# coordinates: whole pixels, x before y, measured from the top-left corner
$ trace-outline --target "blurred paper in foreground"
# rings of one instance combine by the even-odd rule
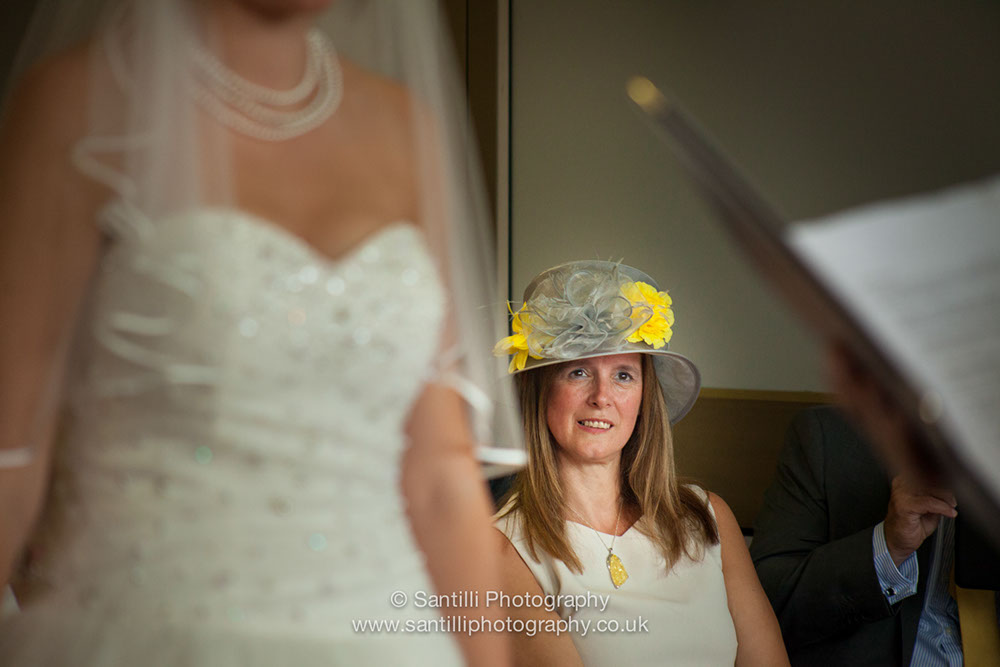
[[[940,404],[924,408],[940,412],[940,424],[965,468],[975,471],[988,485],[994,501],[1000,506],[1000,277],[1000,178],[979,185],[950,189],[939,194],[876,205],[788,229],[789,241],[832,292],[865,326],[869,334],[913,385]]]
[[[875,204],[813,222],[790,227],[678,106],[645,78],[635,77],[627,83],[628,94],[654,128],[663,133],[738,247],[796,311],[826,337],[846,344],[879,382],[919,435],[920,454],[935,466],[1000,548],[1000,531],[994,530],[1000,510],[1000,223],[1000,178],[895,202]]]

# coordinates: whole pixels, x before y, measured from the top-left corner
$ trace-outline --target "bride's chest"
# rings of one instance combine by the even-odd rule
[[[294,375],[299,386],[344,381],[372,383],[382,371],[413,376],[425,374],[437,349],[444,308],[443,290],[435,267],[415,226],[397,222],[375,232],[336,261],[331,261],[285,230],[237,211],[206,209],[145,225],[122,219],[116,229],[113,210],[107,223],[114,239],[102,263],[90,320],[97,344],[106,352],[140,368],[187,367],[214,382],[234,375],[281,376],[284,382]]]

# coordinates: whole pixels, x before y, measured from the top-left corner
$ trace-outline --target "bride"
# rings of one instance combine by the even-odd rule
[[[449,608],[452,626],[433,626],[444,613],[414,605],[416,593],[496,589],[488,502],[475,454],[494,463],[516,463],[521,452],[473,445],[495,433],[512,443],[517,419],[494,411],[492,367],[475,365],[498,329],[477,319],[491,296],[480,209],[469,174],[461,110],[437,16],[424,2],[289,0],[58,0],[42,3],[22,51],[17,82],[6,102],[0,144],[0,550],[0,580],[13,584],[22,610],[0,624],[1,664],[459,664],[505,664],[508,654],[502,633],[445,632],[463,618],[500,619],[495,609]]]

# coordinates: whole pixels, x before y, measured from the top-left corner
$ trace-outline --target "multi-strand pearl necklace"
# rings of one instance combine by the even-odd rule
[[[193,75],[193,94],[197,102],[220,122],[245,135],[267,141],[280,141],[302,135],[316,128],[331,116],[339,105],[343,95],[342,72],[333,46],[320,30],[314,29],[306,37],[307,50],[306,69],[300,82],[289,90],[276,90],[250,82],[227,67],[214,55],[198,44],[192,44],[190,50]],[[285,108],[304,104],[301,108]]]

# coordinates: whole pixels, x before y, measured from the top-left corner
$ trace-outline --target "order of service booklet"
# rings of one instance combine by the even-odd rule
[[[666,134],[672,148],[736,242],[777,291],[824,336],[846,345],[873,375],[915,429],[923,458],[942,470],[944,479],[952,485],[963,509],[971,509],[980,526],[1000,544],[1000,177],[897,201],[872,204],[810,222],[787,225],[689,119],[649,81],[638,76],[628,83],[628,94],[657,129]]]

